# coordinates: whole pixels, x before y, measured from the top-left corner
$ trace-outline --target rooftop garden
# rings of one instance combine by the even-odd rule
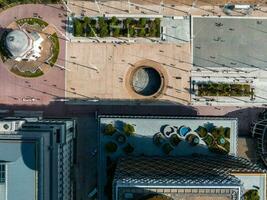
[[[115,17],[110,18],[106,18],[102,17],[94,18],[85,17],[81,19],[75,18],[73,20],[73,35],[76,37],[134,37],[160,37],[160,19],[158,18],[154,19],[142,18],[137,19],[133,18],[120,19]]]
[[[204,83],[197,83],[197,87],[198,87],[197,91],[197,95],[200,96],[240,96],[238,97],[247,96],[251,96],[252,92],[251,90],[251,86],[247,84],[243,84],[227,83],[220,83],[210,82],[206,82]]]
[[[120,127],[116,127],[112,124],[106,124],[103,131],[104,135],[111,137],[112,137],[110,141],[105,144],[105,149],[108,154],[114,153],[119,149],[117,148],[121,148],[125,154],[131,154],[134,150],[134,149],[133,145],[128,142],[128,138],[135,135],[135,129],[133,125],[125,123]]]
[[[222,154],[228,154],[230,151],[230,141],[229,143],[230,135],[230,127],[215,127],[215,126],[207,128],[200,125],[196,130],[192,131],[189,127],[181,126],[182,127],[170,126],[164,126],[162,131],[154,135],[153,140],[154,144],[162,149],[165,154],[169,154],[179,145],[181,141],[185,141],[192,146],[202,145],[207,146],[210,151],[215,153]]]

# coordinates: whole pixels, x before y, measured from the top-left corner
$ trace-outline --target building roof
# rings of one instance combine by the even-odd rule
[[[30,39],[24,31],[20,30],[12,30],[6,37],[6,46],[9,52],[15,57],[20,56],[26,52],[29,47],[30,43]]]
[[[240,186],[241,184],[240,180],[231,173],[264,173],[265,171],[249,161],[245,159],[232,156],[216,156],[198,155],[196,156],[172,157],[129,157],[120,159],[117,166],[114,179],[117,184],[128,186],[132,186],[137,185],[142,186],[154,185],[161,186],[221,186],[223,185]]]

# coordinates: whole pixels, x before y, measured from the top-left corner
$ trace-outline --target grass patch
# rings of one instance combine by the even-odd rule
[[[15,74],[19,76],[30,78],[33,78],[41,76],[44,74],[40,69],[38,69],[33,73],[28,71],[22,72],[20,71],[16,68],[12,68],[10,71]]]
[[[59,44],[59,40],[57,35],[58,34],[54,33],[49,37],[52,43],[52,56],[49,61],[49,65],[52,67],[56,62],[58,57],[60,48]]]
[[[44,28],[49,25],[48,24],[48,23],[38,18],[22,18],[24,19],[20,19],[16,21],[17,24],[21,26],[24,24],[34,25],[36,24],[43,28]]]

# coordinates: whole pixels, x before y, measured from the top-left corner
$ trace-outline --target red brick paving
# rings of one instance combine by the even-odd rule
[[[54,97],[64,97],[65,95],[64,88],[65,90],[65,74],[64,70],[54,67],[48,72],[44,75],[38,78],[29,79],[18,77],[7,70],[7,69],[0,60],[0,78],[1,82],[0,87],[0,104],[29,104],[27,105],[35,104],[42,104],[47,105]],[[11,8],[0,13],[0,24],[2,28],[6,26],[16,19],[28,17],[32,17],[33,13],[37,13],[46,21],[51,24],[54,24],[60,31],[65,32],[65,19],[58,16],[59,13],[64,14],[65,11],[61,9],[59,5],[38,5],[29,4],[25,5],[21,5]],[[65,52],[65,40],[60,39],[60,49],[59,58],[63,58],[57,62],[59,65],[64,66]],[[27,102],[22,99],[26,97],[32,97],[39,100],[32,102]],[[60,33],[58,33],[59,38],[60,37]]]

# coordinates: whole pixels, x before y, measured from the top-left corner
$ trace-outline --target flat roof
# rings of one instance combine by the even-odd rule
[[[231,68],[267,68],[267,44],[266,46],[267,38],[267,19],[248,18],[220,17],[222,18],[214,17],[193,17],[193,36],[192,34],[193,42],[193,63],[198,67],[223,67],[225,66]]]

